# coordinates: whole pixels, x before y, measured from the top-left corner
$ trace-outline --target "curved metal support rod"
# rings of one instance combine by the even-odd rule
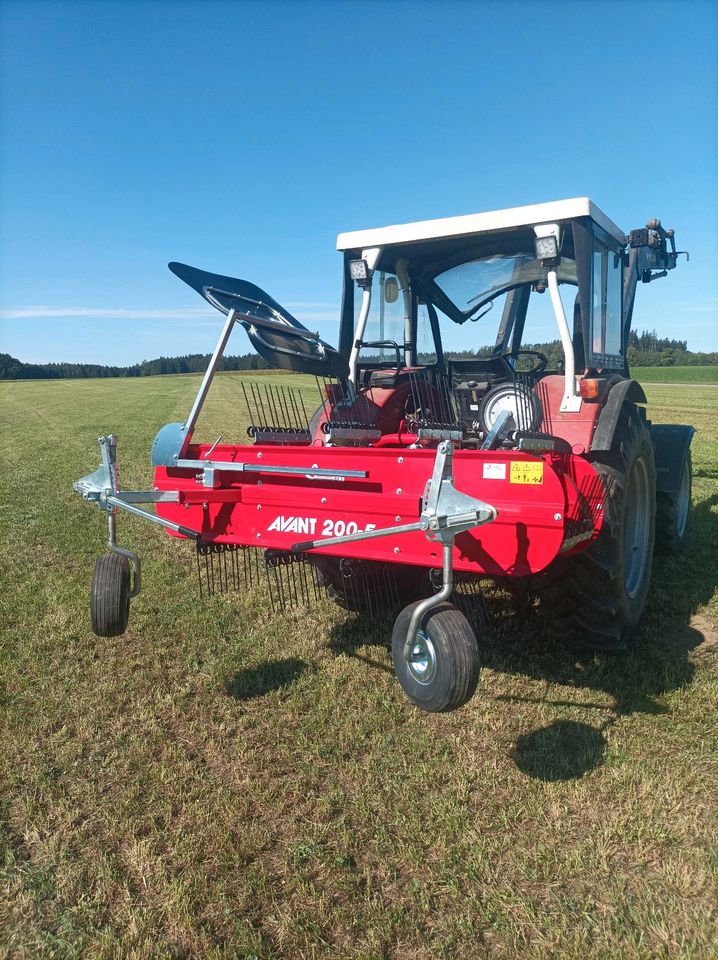
[[[236,319],[237,310],[231,310],[228,315],[221,334],[209,364],[190,412],[185,422],[186,435],[184,440],[182,452],[184,452],[189,443],[202,407],[221,360]]]
[[[108,544],[112,552],[124,557],[131,563],[133,570],[132,586],[129,592],[129,598],[133,599],[139,595],[141,587],[141,564],[139,556],[134,552],[125,548],[119,547],[116,542],[116,513],[114,509],[108,513]]]
[[[412,613],[404,645],[403,655],[405,660],[409,660],[424,615],[430,610],[449,598],[453,589],[453,568],[452,561],[453,541],[443,544],[443,565],[442,569],[443,575],[443,584],[441,589],[435,594],[418,603]]]

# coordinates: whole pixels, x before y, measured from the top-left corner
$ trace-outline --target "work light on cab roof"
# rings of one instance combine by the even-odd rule
[[[456,709],[473,695],[479,676],[479,637],[484,618],[480,587],[487,578],[527,578],[548,631],[603,652],[630,647],[646,604],[654,547],[679,551],[686,541],[691,488],[690,425],[654,425],[647,419],[643,389],[629,374],[626,352],[637,286],[664,276],[678,264],[673,232],[654,220],[627,235],[587,197],[339,234],[344,284],[337,346],[324,341],[257,285],[175,262],[169,268],[227,318],[188,417],[160,428],[152,446],[153,490],[125,491],[118,485],[116,437],[100,437],[102,464],[74,488],[107,513],[110,553],[97,560],[91,590],[92,627],[100,637],[121,634],[127,627],[130,603],[141,590],[138,554],[117,544],[117,513],[128,512],[159,525],[176,539],[195,541],[201,594],[209,596],[232,587],[255,591],[276,609],[316,602],[326,595],[365,618],[390,611],[396,616],[391,642],[397,678],[410,700],[425,711]],[[195,439],[196,428],[233,328],[242,327],[255,350],[275,369],[313,375],[317,387],[313,401],[301,380],[276,383],[236,374],[243,394],[236,421],[211,443]],[[560,349],[560,361],[532,347],[526,332],[546,290]],[[243,417],[250,420],[246,436],[228,435]],[[452,352],[451,343],[463,329],[465,350]]]

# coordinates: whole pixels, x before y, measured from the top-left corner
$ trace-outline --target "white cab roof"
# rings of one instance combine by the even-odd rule
[[[459,236],[467,236],[525,226],[530,226],[588,216],[612,236],[623,243],[624,232],[612,221],[587,197],[581,197],[454,217],[444,218],[342,233],[337,237],[337,250],[361,249]]]

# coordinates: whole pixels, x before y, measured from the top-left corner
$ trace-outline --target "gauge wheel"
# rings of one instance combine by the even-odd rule
[[[92,581],[90,600],[91,623],[93,633],[100,637],[114,637],[124,633],[128,625],[130,600],[130,567],[128,559],[115,553],[111,553],[98,558],[95,564]]]
[[[417,635],[407,657],[404,653],[405,643],[412,614],[417,604],[406,606],[396,619],[392,636],[392,654],[396,675],[405,694],[414,705],[427,712],[447,712],[461,707],[472,697],[476,689],[480,672],[480,658],[477,638],[467,618],[452,603],[444,602],[427,611],[422,618]]]

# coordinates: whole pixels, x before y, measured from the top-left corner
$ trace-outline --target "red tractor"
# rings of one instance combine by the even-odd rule
[[[691,491],[690,426],[652,424],[646,417],[644,390],[628,374],[626,351],[637,284],[664,276],[678,262],[673,233],[654,221],[627,236],[586,197],[479,214],[340,234],[337,246],[343,255],[344,287],[338,347],[331,347],[256,285],[172,262],[169,268],[228,318],[187,420],[162,427],[153,443],[154,490],[139,493],[118,488],[115,437],[100,438],[103,461],[98,471],[74,484],[78,492],[108,512],[110,553],[97,560],[91,594],[92,629],[101,637],[123,633],[140,583],[140,558],[116,544],[116,514],[123,509],[159,524],[176,537],[194,539],[201,563],[219,571],[220,583],[251,580],[259,572],[300,571],[313,588],[324,587],[344,607],[366,609],[390,596],[404,605],[393,626],[392,649],[397,677],[411,701],[427,711],[444,711],[465,704],[476,688],[480,666],[478,641],[464,602],[483,578],[528,578],[549,631],[602,652],[628,649],[646,604],[655,546],[677,551],[685,542]],[[319,385],[318,408],[309,411],[288,377],[287,386],[244,391],[253,420],[248,443],[193,443],[197,420],[234,326],[244,327],[255,350],[277,369],[314,374]],[[553,362],[527,341],[527,318],[543,307],[561,343]],[[469,338],[470,351],[451,352],[457,331],[487,329],[486,315],[500,305],[494,343],[479,352],[480,334]],[[290,604],[302,598],[286,586],[280,600]],[[154,515],[138,505],[154,502]]]

